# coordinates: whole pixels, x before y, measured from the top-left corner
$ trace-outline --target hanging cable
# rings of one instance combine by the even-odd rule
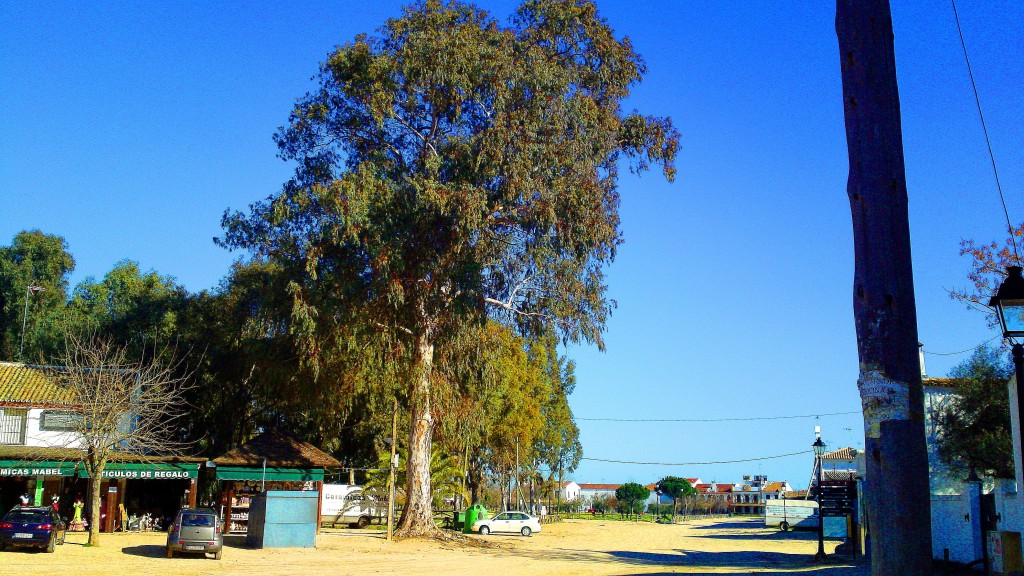
[[[777,459],[810,453],[813,451],[807,450],[800,451],[786,454],[762,457],[735,460],[719,461],[697,462],[674,463],[652,462],[627,461],[596,458],[582,457],[581,460],[609,463],[629,464],[634,465],[682,466],[711,465],[741,463]]]
[[[861,411],[850,411],[848,412],[838,412],[813,414],[795,415],[752,417],[716,418],[706,419],[640,419],[618,418],[586,418],[578,417],[574,420],[581,421],[627,422],[648,422],[652,423],[663,422],[678,422],[701,423],[750,421],[783,420],[789,419],[818,418],[825,416],[839,416],[846,415],[861,414]]]
[[[996,165],[993,151],[981,105],[978,91],[969,58],[959,18],[955,0],[951,0],[955,19],[975,99],[977,108],[990,158],[997,188],[1002,205],[1013,250],[1015,261],[1019,263],[1020,259],[1014,235],[1014,230],[1010,220]]]
[[[1002,337],[1001,335],[997,335],[975,346],[961,351],[953,352],[930,352],[925,349],[924,354],[928,355],[943,356],[949,356],[962,354],[976,350],[998,338]]]

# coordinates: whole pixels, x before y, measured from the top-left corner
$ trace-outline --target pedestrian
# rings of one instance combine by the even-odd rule
[[[26,493],[23,493],[20,497],[20,505],[24,507],[30,506],[29,505],[31,500],[29,495],[26,491]]]

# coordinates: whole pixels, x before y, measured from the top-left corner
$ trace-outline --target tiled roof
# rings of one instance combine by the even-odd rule
[[[831,460],[852,461],[856,458],[857,450],[854,448],[846,447],[822,455],[822,460]]]
[[[735,484],[717,484],[717,492],[720,493],[732,492],[734,488]]]
[[[0,460],[13,460],[25,462],[44,461],[78,462],[85,458],[85,452],[79,449],[54,447],[17,446],[0,445]],[[178,463],[200,463],[207,462],[206,458],[197,457],[144,455],[121,452],[112,452],[110,462],[127,463],[159,462]]]
[[[620,484],[599,484],[581,483],[577,485],[579,485],[582,490],[600,490],[605,491],[609,490],[614,491],[622,485]]]
[[[702,484],[698,484],[694,485],[694,488],[700,492],[706,492],[710,490],[711,486],[710,484],[704,483],[700,483]]]
[[[766,485],[763,490],[765,492],[780,492],[784,490],[786,485],[782,482],[773,481]]]
[[[72,404],[72,392],[49,377],[46,368],[38,366],[16,363],[0,362],[0,405],[39,406],[66,406]]]
[[[213,460],[215,464],[227,466],[262,466],[265,460],[267,466],[287,468],[329,468],[340,467],[340,462],[311,444],[276,432],[267,432]]]
[[[685,480],[693,486],[697,484],[699,480],[699,478],[685,478]]]

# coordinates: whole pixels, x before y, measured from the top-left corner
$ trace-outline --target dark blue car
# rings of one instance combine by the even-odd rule
[[[53,553],[56,545],[65,543],[66,527],[64,522],[51,507],[16,507],[6,514],[0,521],[0,551],[9,547],[36,547]]]

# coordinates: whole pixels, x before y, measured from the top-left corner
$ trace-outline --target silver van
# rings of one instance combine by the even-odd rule
[[[213,554],[215,559],[220,560],[222,556],[223,542],[223,524],[215,511],[208,508],[184,508],[178,513],[168,531],[166,550],[167,558],[172,558],[175,552]]]

